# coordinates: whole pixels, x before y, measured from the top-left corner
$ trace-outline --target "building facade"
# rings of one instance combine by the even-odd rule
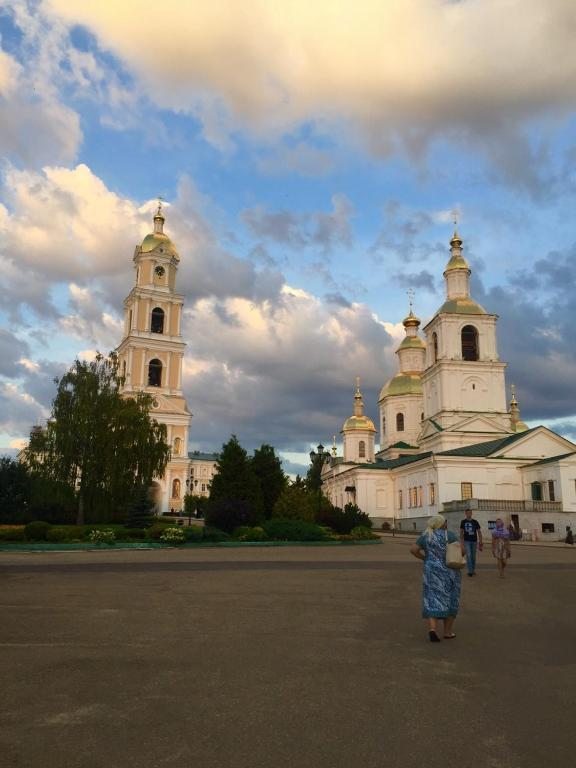
[[[499,515],[533,536],[563,537],[567,526],[576,526],[576,445],[543,426],[530,429],[522,422],[514,387],[507,405],[504,362],[499,359],[497,343],[497,316],[488,312],[470,296],[470,268],[462,253],[462,238],[455,232],[450,242],[450,255],[444,274],[447,299],[419,334],[420,321],[411,310],[403,322],[406,336],[397,350],[399,372],[383,386],[379,396],[380,448],[372,461],[370,449],[363,455],[349,450],[347,438],[353,416],[344,423],[344,456],[333,457],[322,473],[324,492],[338,507],[353,501],[378,524],[409,530],[420,529],[429,515],[445,512],[453,524],[470,504],[476,516],[488,529]],[[361,395],[357,384],[354,415]],[[365,429],[362,437],[369,446],[369,430]]]

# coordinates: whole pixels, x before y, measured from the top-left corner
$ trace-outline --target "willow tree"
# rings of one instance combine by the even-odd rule
[[[123,512],[135,488],[149,486],[154,476],[162,476],[170,454],[166,439],[166,427],[150,418],[151,397],[143,392],[127,399],[121,396],[117,357],[113,354],[108,357],[99,355],[91,362],[76,360],[71,368],[57,383],[57,392],[46,427],[32,432],[27,454],[28,464],[34,472],[67,485],[74,491],[78,504],[77,523],[82,524],[88,514],[92,519],[103,514],[107,517]]]

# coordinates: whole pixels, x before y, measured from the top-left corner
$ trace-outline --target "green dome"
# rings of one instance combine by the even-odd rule
[[[487,314],[486,310],[479,304],[469,297],[464,297],[460,298],[447,300],[438,311],[436,314],[448,313],[453,314]]]
[[[387,382],[383,387],[380,393],[379,400],[381,400],[385,397],[389,396],[410,395],[422,395],[422,387],[421,376],[418,374],[410,374],[400,373]]]
[[[420,337],[416,336],[406,336],[403,340],[397,349],[410,349],[408,348],[417,349],[425,349],[426,347],[425,343]]]
[[[343,426],[343,431],[358,430],[367,430],[377,432],[372,421],[369,417],[363,415],[361,416],[352,416],[348,418],[345,422]]]

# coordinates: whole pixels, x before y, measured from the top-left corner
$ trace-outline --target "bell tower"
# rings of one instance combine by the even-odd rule
[[[173,450],[163,478],[157,478],[157,503],[162,511],[182,509],[188,469],[188,434],[191,418],[182,390],[182,367],[185,344],[181,335],[181,324],[183,297],[175,291],[177,273],[180,257],[173,243],[164,232],[165,217],[160,202],[153,219],[153,230],[134,251],[135,284],[124,302],[124,335],[117,349],[120,372],[124,379],[122,392],[126,397],[136,392],[144,391],[153,397],[151,417],[167,426],[167,441]]]

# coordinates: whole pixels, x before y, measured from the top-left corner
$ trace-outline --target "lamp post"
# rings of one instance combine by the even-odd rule
[[[316,451],[312,450],[309,454],[312,466],[310,471],[309,480],[312,490],[316,489],[318,496],[318,514],[321,510],[321,497],[322,477],[321,479],[323,465],[330,461],[330,452],[326,450],[322,444],[318,444]]]

